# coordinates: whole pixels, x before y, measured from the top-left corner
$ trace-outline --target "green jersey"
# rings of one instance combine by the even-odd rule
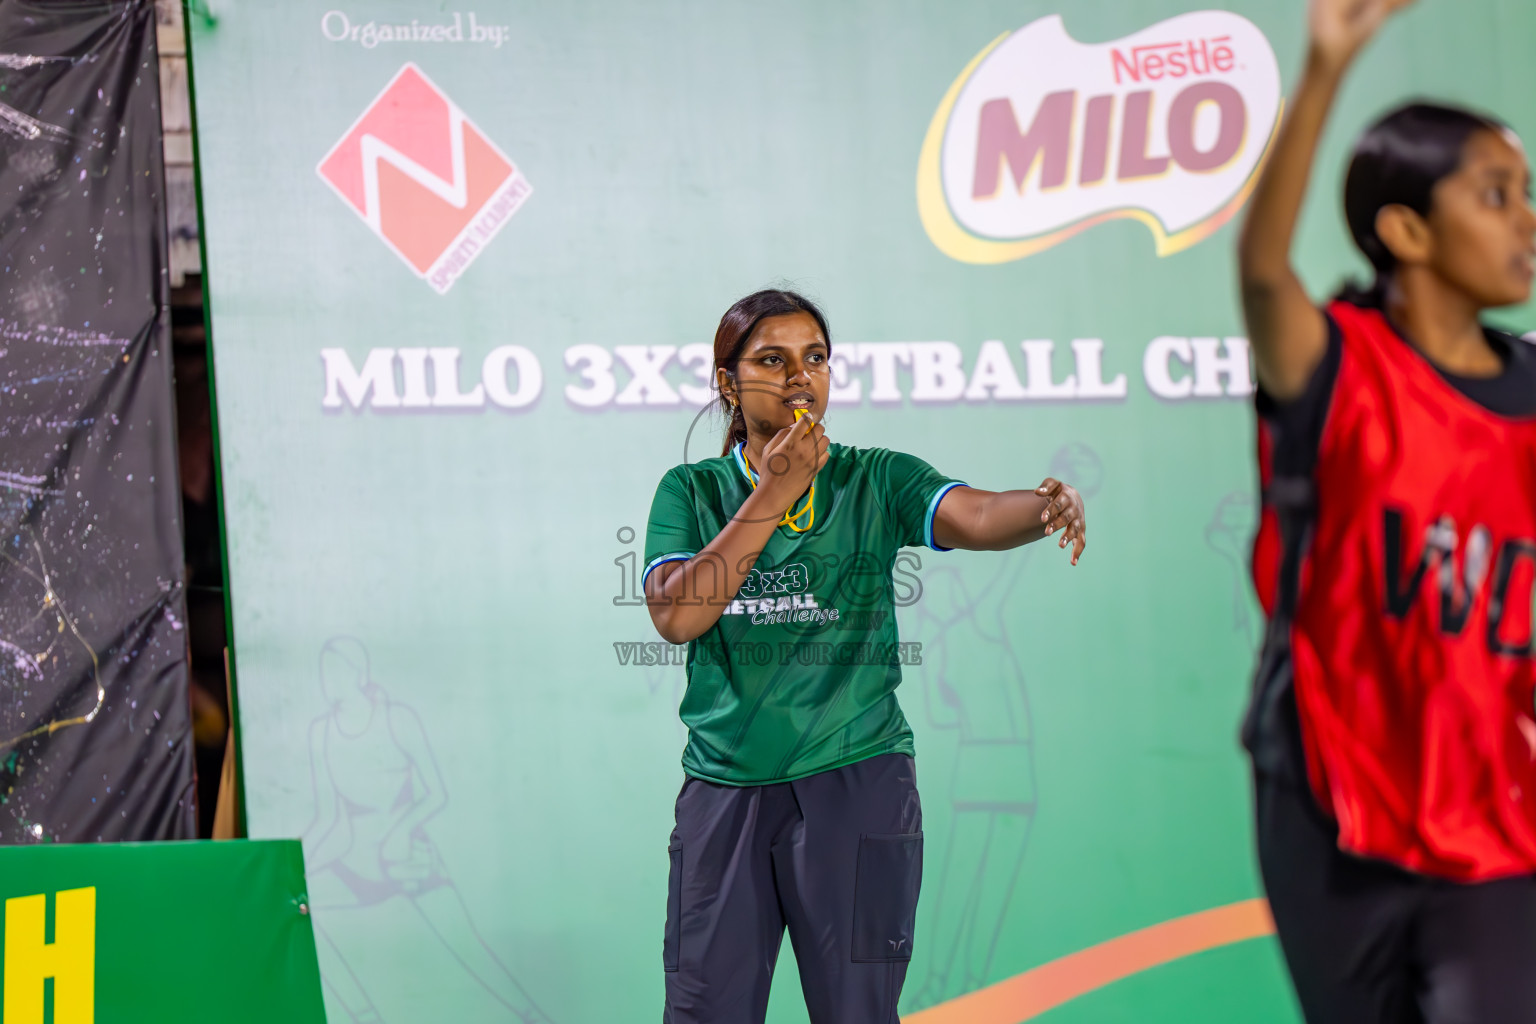
[[[687,685],[679,712],[690,733],[682,761],[686,774],[727,785],[760,785],[797,779],[888,752],[914,753],[912,734],[895,696],[903,661],[912,662],[918,653],[898,643],[895,619],[896,559],[900,547],[922,545],[943,551],[933,540],[933,519],[942,496],[963,483],[949,479],[918,458],[884,449],[859,449],[831,443],[828,460],[815,479],[812,510],[799,515],[794,525],[777,527],[737,594],[723,594],[707,562],[698,575],[698,592],[682,599],[723,605],[718,623],[687,646]],[[692,558],[723,529],[750,495],[755,479],[739,445],[724,457],[674,467],[661,480],[649,514],[645,577],[662,563]],[[801,513],[807,499],[803,495],[790,514]]]

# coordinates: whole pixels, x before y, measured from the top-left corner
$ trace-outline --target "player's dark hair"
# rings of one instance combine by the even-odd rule
[[[1356,142],[1344,184],[1344,204],[1346,220],[1353,239],[1374,269],[1375,279],[1368,288],[1349,281],[1337,297],[1362,306],[1381,308],[1397,261],[1375,231],[1378,211],[1389,205],[1402,205],[1425,217],[1430,211],[1434,186],[1459,168],[1467,140],[1480,130],[1503,131],[1505,126],[1495,119],[1463,108],[1425,102],[1413,102],[1387,113],[1364,131]]]
[[[798,293],[777,289],[768,289],[753,293],[735,302],[721,318],[714,341],[714,363],[717,370],[723,368],[734,379],[741,356],[758,324],[766,318],[802,313],[809,314],[816,322],[826,342],[829,356],[831,351],[831,337],[825,316],[816,304]],[[721,411],[729,419],[722,454],[728,453],[738,442],[747,440],[747,430],[744,416],[739,405],[732,405],[723,392],[718,399]]]

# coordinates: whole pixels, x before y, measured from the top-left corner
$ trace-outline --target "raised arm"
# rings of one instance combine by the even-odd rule
[[[1309,40],[1306,62],[1274,146],[1252,196],[1239,241],[1238,256],[1242,305],[1260,384],[1272,396],[1283,401],[1299,397],[1327,349],[1325,319],[1307,295],[1290,262],[1291,245],[1321,133],[1342,77],[1358,52],[1391,13],[1412,0],[1311,0],[1309,7]]]
[[[808,415],[775,436],[764,448],[764,468],[757,486],[732,519],[702,550],[686,561],[667,562],[655,567],[645,582],[645,593],[652,620],[661,636],[670,643],[683,644],[707,632],[716,623],[730,600],[734,597],[787,509],[800,497],[828,458],[824,428]]]

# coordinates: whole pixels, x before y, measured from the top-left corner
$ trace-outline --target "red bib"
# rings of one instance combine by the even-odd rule
[[[1295,691],[1310,782],[1319,803],[1339,821],[1341,848],[1435,876],[1470,881],[1536,871],[1536,722],[1533,717],[1532,589],[1536,571],[1536,421],[1496,415],[1458,392],[1375,311],[1335,302],[1328,310],[1342,332],[1341,360],[1314,471],[1315,505],[1310,543],[1303,558],[1290,637]],[[1273,605],[1276,516],[1265,514],[1255,546],[1255,584]]]

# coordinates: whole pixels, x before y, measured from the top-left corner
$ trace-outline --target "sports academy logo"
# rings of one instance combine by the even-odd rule
[[[1089,45],[1070,38],[1059,15],[1048,16],[994,40],[969,63],[946,92],[930,124],[920,154],[917,189],[919,215],[930,240],[949,257],[973,264],[1001,263],[1033,255],[1104,221],[1120,218],[1138,219],[1152,232],[1159,257],[1178,252],[1205,239],[1236,213],[1248,196],[1278,124],[1282,105],[1276,55],[1259,29],[1236,13],[1209,9],[1177,16],[1115,41]]]
[[[532,187],[516,167],[415,64],[406,63],[318,165],[318,173],[385,243],[440,294],[444,294],[530,195]]]

